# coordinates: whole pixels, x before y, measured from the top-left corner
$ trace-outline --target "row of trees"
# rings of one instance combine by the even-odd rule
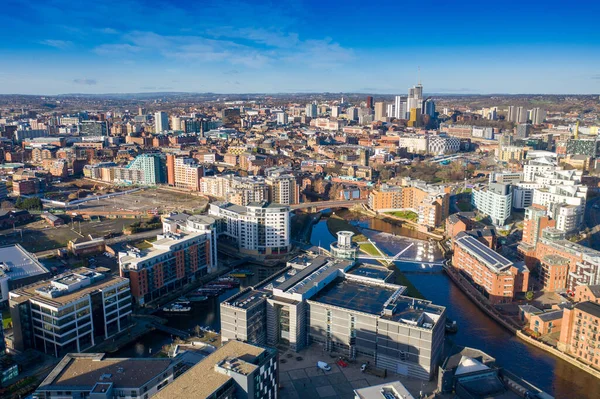
[[[28,198],[26,198],[18,197],[15,206],[17,209],[28,210],[41,210],[43,209],[43,205],[41,199],[36,197]]]

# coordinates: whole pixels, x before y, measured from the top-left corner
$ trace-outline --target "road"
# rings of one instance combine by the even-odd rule
[[[152,230],[138,233],[130,235],[122,235],[117,237],[106,239],[106,244],[109,245],[115,244],[123,242],[134,241],[145,239],[152,238],[161,233],[162,233],[162,229],[155,229],[157,230]],[[34,254],[38,257],[43,257],[55,254],[58,249],[66,249],[66,247],[63,247],[50,250],[37,252]]]

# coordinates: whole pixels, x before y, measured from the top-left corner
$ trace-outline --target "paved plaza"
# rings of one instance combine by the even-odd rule
[[[354,399],[354,389],[381,384],[385,382],[401,381],[415,398],[419,398],[419,393],[430,394],[436,389],[435,381],[422,381],[417,379],[402,376],[392,373],[388,373],[386,378],[382,378],[366,373],[361,372],[360,365],[368,360],[359,358],[344,368],[337,365],[336,360],[339,355],[335,356],[322,350],[321,346],[314,344],[298,353],[289,350],[280,352],[279,356],[280,362],[280,398],[285,399]],[[317,368],[317,361],[325,361],[331,366],[331,370],[327,372]]]

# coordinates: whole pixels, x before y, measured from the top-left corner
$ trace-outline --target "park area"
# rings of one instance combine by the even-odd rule
[[[408,210],[404,211],[402,211],[386,212],[386,214],[402,219],[407,220],[413,222],[417,222],[418,220],[418,214],[412,211]]]

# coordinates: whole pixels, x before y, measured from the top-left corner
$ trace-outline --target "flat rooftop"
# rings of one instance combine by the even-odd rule
[[[16,280],[38,275],[49,273],[49,271],[31,254],[22,248],[19,244],[0,247],[0,275],[3,273],[12,280]]]
[[[391,288],[357,282],[339,277],[314,296],[312,301],[376,315],[380,315],[386,302],[394,294],[395,290]]]
[[[63,306],[96,291],[102,290],[106,288],[122,282],[127,281],[127,279],[109,274],[104,274],[104,278],[98,280],[88,285],[64,294],[60,296],[52,297],[42,296],[39,292],[39,290],[49,286],[54,282],[63,283],[65,279],[73,275],[83,275],[91,273],[98,274],[94,270],[86,268],[78,268],[59,275],[49,280],[42,281],[11,291],[10,301],[21,302],[28,300],[32,300],[52,306],[57,307]]]
[[[156,394],[153,399],[193,398],[200,399],[207,398],[227,382],[231,377],[216,370],[216,365],[226,360],[241,359],[245,364],[243,371],[247,374],[251,365],[255,360],[259,356],[265,351],[265,349],[238,341],[229,341],[203,360]]]
[[[368,387],[353,390],[357,399],[415,399],[400,381],[395,381],[393,382],[385,383]]]
[[[371,265],[360,265],[347,272],[347,274],[376,279],[384,281],[388,279],[393,273],[393,271],[388,269],[384,267],[379,267]]]
[[[54,388],[63,390],[69,387],[86,387],[90,389],[98,383],[114,384],[114,388],[136,388],[142,386],[152,379],[166,371],[173,362],[168,359],[144,358],[105,358],[103,353],[93,353],[89,354],[67,354],[42,383],[38,389],[41,391]]]

